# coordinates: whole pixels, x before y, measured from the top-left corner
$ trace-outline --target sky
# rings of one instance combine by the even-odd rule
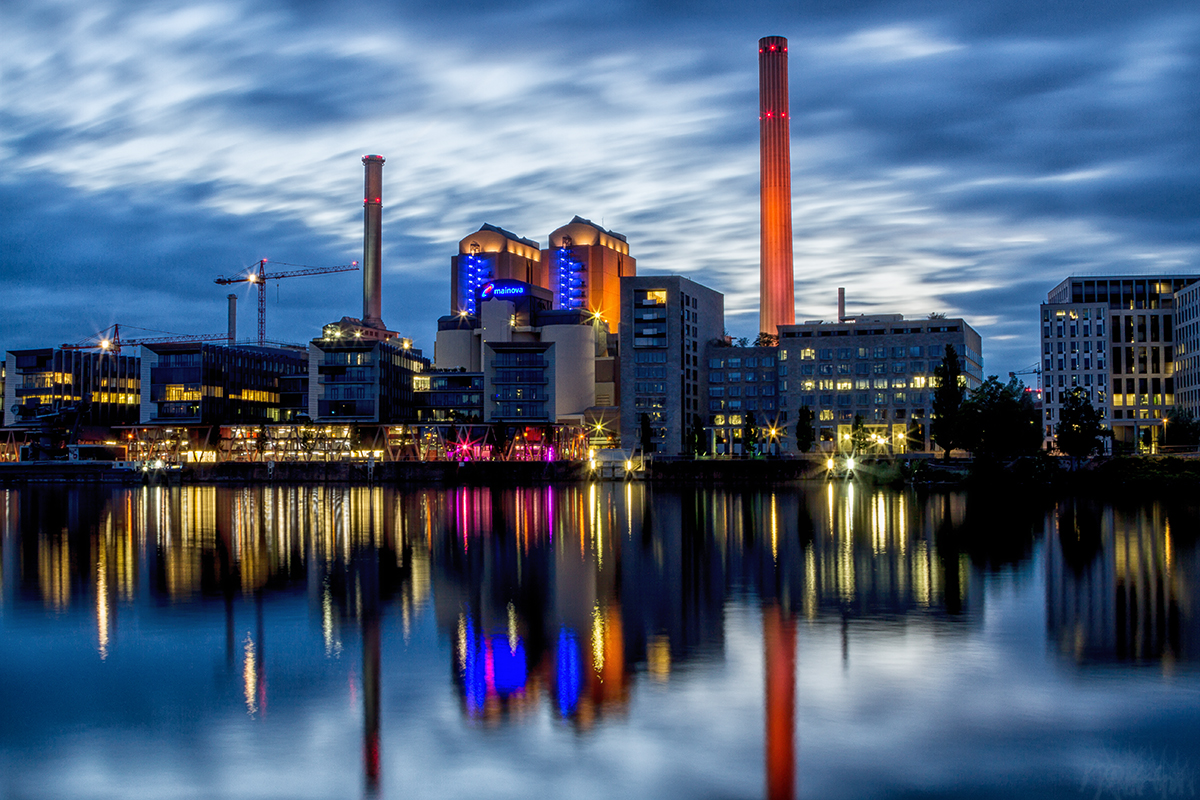
[[[846,287],[848,313],[964,316],[982,335],[986,374],[1020,371],[1038,360],[1037,305],[1070,274],[1200,273],[1200,6],[1190,2],[936,0],[765,2],[492,2],[488,0],[215,0],[208,2],[41,0],[0,4],[0,215],[0,350],[50,346],[83,339],[111,324],[179,333],[224,333],[228,289],[213,279],[243,272],[261,259],[318,267],[362,259],[362,154],[384,154],[383,320],[431,354],[437,316],[449,312],[449,263],[459,240],[488,222],[541,242],[577,214],[626,235],[640,274],[682,274],[725,293],[728,332],[753,338],[758,328],[758,207],[757,39],[771,34],[789,37],[796,319],[834,319],[837,287]],[[307,341],[328,321],[361,314],[361,277],[346,272],[270,283],[266,331],[271,339]],[[239,331],[254,331],[254,290],[240,283]]]

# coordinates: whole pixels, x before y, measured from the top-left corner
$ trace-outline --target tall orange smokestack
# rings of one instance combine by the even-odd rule
[[[362,158],[365,170],[364,206],[363,304],[363,326],[382,329],[384,325],[381,319],[381,221],[382,169],[386,159],[379,155],[367,155]]]
[[[760,331],[776,335],[779,324],[795,324],[795,314],[792,239],[790,168],[790,139],[787,38],[778,36],[759,39],[760,102]]]

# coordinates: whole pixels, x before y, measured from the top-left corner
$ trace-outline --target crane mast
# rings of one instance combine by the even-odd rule
[[[268,259],[260,259],[257,264],[248,274],[234,278],[221,276],[215,279],[215,284],[228,285],[236,283],[251,283],[257,288],[257,333],[259,346],[264,345],[266,340],[266,282],[270,280],[353,271],[357,271],[359,267],[358,262],[354,261],[347,265],[342,265],[323,267],[315,267],[277,262],[282,266],[300,267],[293,270],[268,273],[265,268]]]

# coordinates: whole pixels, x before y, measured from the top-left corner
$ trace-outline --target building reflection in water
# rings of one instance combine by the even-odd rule
[[[1048,518],[1046,601],[1048,633],[1058,652],[1080,663],[1115,661],[1160,662],[1165,670],[1181,658],[1193,662],[1200,654],[1200,621],[1197,616],[1197,556],[1192,509],[1172,509],[1159,501],[1135,506],[1111,506],[1075,499],[1060,502]]]
[[[259,719],[268,712],[270,675],[263,601],[275,593],[303,593],[326,657],[337,658],[354,638],[361,642],[361,693],[363,774],[367,795],[379,793],[383,778],[381,697],[389,667],[384,620],[395,618],[407,640],[415,620],[428,608],[449,645],[449,665],[465,720],[480,725],[510,724],[544,710],[579,732],[625,715],[637,683],[667,684],[688,664],[720,662],[725,656],[725,614],[730,603],[751,601],[761,606],[765,720],[765,789],[770,798],[794,797],[797,786],[796,670],[803,667],[804,625],[839,625],[846,659],[852,658],[856,624],[866,620],[872,628],[929,625],[960,632],[979,622],[983,599],[980,566],[1003,560],[1005,543],[1033,538],[1039,519],[1047,532],[1047,611],[1051,637],[1073,658],[1194,659],[1198,636],[1193,605],[1196,549],[1176,543],[1169,513],[1154,504],[1128,511],[1068,502],[1040,519],[955,494],[929,496],[830,483],[796,492],[657,491],[638,483],[496,490],[467,488],[403,491],[377,487],[150,488],[106,490],[25,489],[1,491],[3,518],[0,540],[0,600],[6,608],[93,614],[97,658],[105,659],[121,647],[120,611],[133,605],[223,604],[226,673],[240,684],[245,713]]]

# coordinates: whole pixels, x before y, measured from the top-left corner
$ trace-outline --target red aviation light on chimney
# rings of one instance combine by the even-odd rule
[[[770,35],[759,40],[760,156],[760,331],[777,335],[779,325],[795,323],[795,310],[792,239],[788,70],[787,39]]]

